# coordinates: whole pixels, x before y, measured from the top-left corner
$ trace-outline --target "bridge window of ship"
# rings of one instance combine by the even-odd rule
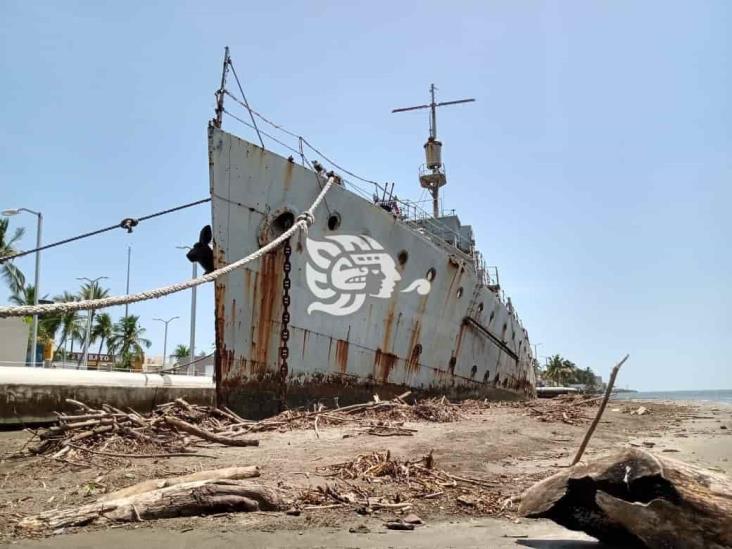
[[[427,272],[426,275],[426,279],[431,282],[435,279],[436,275],[436,271],[434,268],[430,268]]]
[[[339,228],[341,224],[341,217],[337,212],[333,212],[328,218],[327,222],[327,226],[329,230],[333,231]]]

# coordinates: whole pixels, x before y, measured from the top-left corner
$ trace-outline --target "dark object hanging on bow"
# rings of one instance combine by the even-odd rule
[[[210,246],[210,242],[212,241],[212,230],[210,224],[203,227],[200,233],[198,242],[194,243],[192,249],[187,252],[186,256],[189,261],[198,263],[203,268],[205,273],[208,274],[214,270],[214,266],[213,251]]]

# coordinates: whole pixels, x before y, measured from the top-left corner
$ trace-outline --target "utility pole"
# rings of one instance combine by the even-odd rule
[[[82,361],[83,369],[87,369],[88,354],[88,350],[91,331],[91,322],[94,310],[90,309],[87,313],[86,331],[85,335]],[[90,288],[92,290],[98,285],[98,281],[104,279],[108,279],[108,276],[101,276],[94,279],[90,279],[86,277],[77,277],[77,280],[84,280],[89,282]]]
[[[174,320],[179,318],[178,315],[167,320],[165,320],[158,318],[154,318],[153,320],[162,322],[165,324],[164,339],[164,344],[162,364],[162,368],[163,370],[166,362],[167,344],[168,324]]]
[[[534,358],[538,360],[538,349],[537,351],[538,346],[543,345],[543,343],[535,343],[534,345],[533,343],[534,351]]]
[[[436,113],[437,107],[464,103],[475,102],[474,98],[443,102],[437,103],[435,99],[436,86],[431,83],[430,90],[431,103],[412,107],[392,109],[392,113],[402,112],[425,109],[430,109],[429,128],[429,138],[424,147],[426,156],[426,170],[420,174],[420,185],[429,191],[433,200],[433,215],[436,219],[440,215],[439,196],[439,188],[446,184],[446,177],[443,165],[441,161],[441,142],[437,140]]]
[[[189,375],[190,373],[190,367],[193,363],[195,359],[195,339],[196,317],[196,291],[197,287],[193,286],[191,290],[191,302],[190,325],[190,334],[189,349],[190,353],[189,368]],[[197,264],[194,260],[192,263],[192,277],[193,279],[197,278]],[[190,250],[191,246],[177,246],[178,249]]]
[[[129,295],[130,289],[130,274],[131,252],[131,246],[128,246],[127,261],[126,287],[126,295]],[[125,317],[129,316],[128,315],[128,303],[125,304]]]
[[[37,233],[35,259],[34,300],[34,305],[38,305],[40,293],[39,283],[40,275],[40,252],[42,237],[42,215],[40,211],[36,211],[25,208],[3,210],[2,215],[7,216],[12,216],[24,211],[37,216]],[[30,359],[31,367],[36,367],[37,340],[39,319],[38,314],[34,314],[33,318],[31,348],[31,355]]]

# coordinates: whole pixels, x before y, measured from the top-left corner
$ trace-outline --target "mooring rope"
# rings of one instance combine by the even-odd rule
[[[113,296],[92,300],[74,301],[40,305],[8,306],[0,307],[0,318],[26,316],[38,314],[83,310],[98,309],[159,298],[216,280],[220,276],[227,274],[261,257],[276,248],[293,235],[296,231],[300,230],[306,233],[308,228],[314,221],[314,212],[323,200],[325,195],[337,178],[331,173],[322,189],[310,207],[299,215],[293,225],[276,238],[251,254],[230,264],[199,277],[152,290],[120,296]]]

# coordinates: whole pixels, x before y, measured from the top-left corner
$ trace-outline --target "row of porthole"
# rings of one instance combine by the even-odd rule
[[[328,217],[327,224],[328,229],[332,231],[337,230],[341,224],[341,218],[339,213],[334,212]],[[408,253],[405,249],[398,253],[398,258],[399,265],[405,265],[408,259]],[[434,268],[430,268],[425,275],[426,279],[431,282],[436,278],[436,271]],[[459,287],[456,291],[456,296],[458,299],[462,297],[464,291],[463,287]],[[479,312],[482,312],[483,308],[483,304],[481,303],[478,308]]]

